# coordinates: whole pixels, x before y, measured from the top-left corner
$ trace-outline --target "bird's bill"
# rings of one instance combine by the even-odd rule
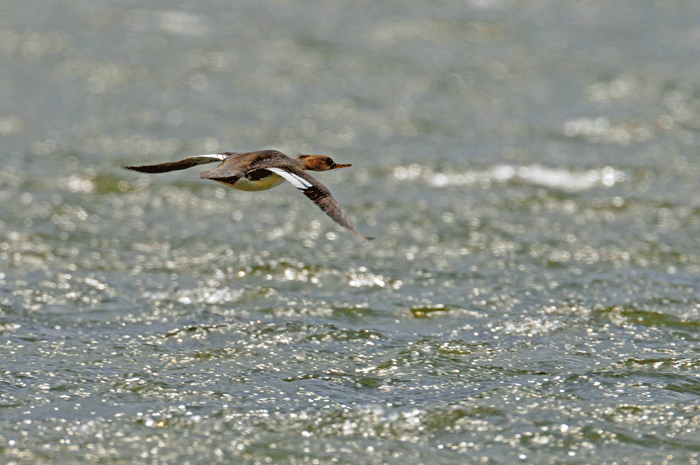
[[[349,164],[335,164],[331,169],[337,169],[350,167],[353,165]]]

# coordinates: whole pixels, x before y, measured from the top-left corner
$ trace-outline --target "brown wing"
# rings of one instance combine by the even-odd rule
[[[345,213],[326,187],[302,170],[292,166],[283,168],[271,167],[264,168],[275,173],[289,181],[294,187],[300,190],[329,216],[339,224],[358,236],[369,240],[373,239],[365,236],[361,234],[347,217]]]
[[[133,166],[126,166],[124,168],[145,173],[160,173],[186,169],[198,165],[224,161],[228,157],[234,154],[226,153],[214,154],[202,155],[191,157],[175,162],[169,162],[151,165]]]
[[[237,179],[252,171],[265,168],[268,166],[285,166],[288,164],[293,165],[294,161],[280,152],[273,150],[264,150],[260,151],[241,154],[235,154],[226,158],[219,166],[210,170],[203,171],[199,176],[203,179],[210,179],[219,181]]]

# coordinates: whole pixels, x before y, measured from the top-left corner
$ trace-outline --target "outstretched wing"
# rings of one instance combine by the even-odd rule
[[[347,217],[345,213],[326,187],[300,169],[293,167],[284,168],[270,167],[266,167],[266,169],[284,178],[302,192],[336,222],[356,235],[369,240],[373,239],[361,234]]]
[[[198,165],[224,161],[227,158],[234,154],[228,153],[224,153],[220,154],[211,154],[195,156],[174,162],[169,162],[151,165],[133,166],[125,166],[125,168],[136,171],[146,173],[160,173],[186,169]]]
[[[203,179],[210,179],[218,181],[236,179],[248,174],[253,171],[266,168],[268,166],[276,166],[280,163],[287,164],[292,161],[286,155],[274,150],[264,150],[241,154],[231,154],[218,166],[212,169],[204,171],[199,175]]]

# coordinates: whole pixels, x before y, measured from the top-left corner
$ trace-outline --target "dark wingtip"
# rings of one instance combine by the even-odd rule
[[[375,239],[375,237],[372,237],[366,236],[360,233],[359,231],[355,230],[351,230],[351,232],[360,238],[369,241],[371,241]]]
[[[151,173],[154,171],[147,169],[150,167],[146,166],[123,166],[124,169],[127,169],[139,172],[146,173]]]

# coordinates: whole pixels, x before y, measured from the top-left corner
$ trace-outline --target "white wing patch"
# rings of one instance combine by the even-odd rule
[[[197,161],[201,164],[210,163],[214,161],[222,161],[226,159],[228,155],[218,154],[205,154],[203,155],[199,155],[191,158],[198,160]]]
[[[301,190],[305,190],[311,188],[312,184],[310,182],[294,173],[289,172],[283,169],[277,168],[266,168],[267,170],[272,172],[282,177],[288,181],[296,188]]]

